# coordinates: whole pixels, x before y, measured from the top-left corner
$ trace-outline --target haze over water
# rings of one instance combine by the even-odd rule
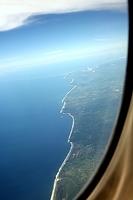
[[[41,12],[37,10],[32,17],[32,10],[28,10],[30,14],[26,19],[27,9],[24,14],[22,9],[27,8],[27,1],[21,3],[25,5],[22,5],[10,0],[9,5],[7,0],[5,4],[5,9],[1,9],[3,5],[0,4],[0,10],[2,13],[0,27],[0,200],[46,200],[50,198],[55,176],[60,166],[68,153],[70,146],[67,142],[72,123],[72,119],[68,116],[64,116],[60,114],[62,104],[61,100],[71,88],[68,82],[63,78],[67,73],[88,67],[94,68],[103,63],[117,59],[126,55],[127,39],[127,14],[125,11],[115,8],[116,4],[112,6],[110,10],[100,4],[99,10],[93,6],[84,10],[81,2],[75,9],[62,3],[62,8],[57,0],[54,7],[58,9],[54,11],[49,9],[42,16],[42,2],[44,7],[48,8],[47,2],[53,1],[38,1],[40,6],[30,6],[30,8],[41,8]],[[62,13],[58,12],[61,7]]]

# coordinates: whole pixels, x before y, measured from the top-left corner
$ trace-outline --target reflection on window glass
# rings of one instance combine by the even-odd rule
[[[72,0],[68,2],[64,0],[50,1],[40,0],[36,1],[32,0],[20,2],[16,0],[6,0],[0,2],[0,159],[0,200],[12,200],[72,200],[95,173],[104,155],[115,125],[119,111],[122,96],[126,65],[128,34],[128,21],[127,4],[126,0],[98,0],[90,0],[78,1]]]

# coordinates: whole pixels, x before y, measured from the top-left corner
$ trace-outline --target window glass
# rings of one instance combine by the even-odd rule
[[[1,0],[0,3],[0,159],[0,199],[27,200],[72,200],[93,176],[100,163],[101,163],[111,138],[118,116],[122,98],[126,67],[128,39],[128,17],[127,4],[126,0],[90,0],[83,0],[67,2],[66,0],[49,1],[39,0],[38,1],[30,0],[19,2],[16,0]]]

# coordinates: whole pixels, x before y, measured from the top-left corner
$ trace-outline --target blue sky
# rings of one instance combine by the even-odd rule
[[[22,26],[19,25],[13,28],[6,29],[0,31],[0,72],[4,73],[8,71],[23,69],[30,67],[36,67],[40,65],[47,66],[48,64],[62,62],[70,60],[81,59],[92,57],[100,56],[108,54],[112,55],[116,54],[117,55],[122,56],[126,55],[127,46],[128,24],[128,19],[127,12],[123,10],[114,9],[108,10],[110,9],[92,10],[81,10],[74,12],[70,12],[47,14],[41,14],[28,16],[26,23],[23,23]]]

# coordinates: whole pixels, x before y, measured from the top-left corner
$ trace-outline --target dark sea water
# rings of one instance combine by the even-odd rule
[[[62,104],[61,100],[70,89],[70,84],[63,78],[68,72],[75,71],[85,67],[97,66],[97,59],[94,64],[92,63],[88,64],[87,61],[75,63],[67,63],[63,65],[62,64],[57,67],[52,66],[48,68],[38,67],[25,70],[15,71],[8,73],[8,72],[4,75],[0,74],[0,200],[46,200],[50,199],[55,176],[58,170],[66,156],[71,146],[67,142],[72,123],[72,120],[69,116],[60,114]],[[118,61],[117,66],[123,66]]]
[[[61,100],[71,87],[63,78],[63,76],[54,76],[54,74],[50,76],[42,76],[42,74],[38,74],[37,76],[22,74],[21,75],[16,73],[1,79],[0,82],[0,200],[49,200],[55,176],[70,147],[67,140],[71,127],[72,122],[71,117],[63,116],[59,113],[62,106]]]

